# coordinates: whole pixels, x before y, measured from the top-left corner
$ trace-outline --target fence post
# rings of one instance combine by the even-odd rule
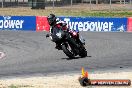
[[[132,11],[132,0],[129,0],[129,4],[131,8]]]
[[[92,10],[91,5],[91,3],[92,5],[91,0],[90,1],[90,10]]]
[[[74,13],[73,12],[72,10],[73,6],[72,8],[73,4],[73,0],[71,0],[71,7],[70,14]]]
[[[127,1],[124,0],[124,4],[125,6],[125,2]]]
[[[55,6],[54,1],[54,0],[53,1],[53,10]]]
[[[122,4],[122,0],[120,0],[120,4]]]
[[[73,0],[71,0],[71,8],[73,4]]]
[[[2,7],[3,9],[3,4],[4,0],[2,0]]]
[[[96,5],[98,5],[98,0],[96,0]]]
[[[110,11],[111,13],[111,9],[112,1],[110,0],[109,5],[110,3]]]
[[[99,0],[96,0],[96,4],[98,8]]]

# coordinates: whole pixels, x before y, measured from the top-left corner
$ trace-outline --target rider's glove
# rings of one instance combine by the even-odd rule
[[[50,36],[49,34],[46,34],[46,38]]]

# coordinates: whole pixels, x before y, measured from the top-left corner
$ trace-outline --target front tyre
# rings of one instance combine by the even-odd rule
[[[71,59],[75,58],[74,55],[71,50],[70,51],[68,47],[69,47],[71,46],[67,46],[64,44],[63,43],[62,48],[63,51],[66,55],[67,56]]]

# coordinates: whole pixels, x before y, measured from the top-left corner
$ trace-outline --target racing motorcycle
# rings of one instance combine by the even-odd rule
[[[54,29],[52,34],[51,35],[49,34],[46,35],[46,37],[50,37],[52,41],[57,42],[59,43],[59,47],[62,48],[59,50],[63,50],[63,51],[66,55],[67,57],[68,55],[69,59],[75,58],[75,56],[79,55],[81,58],[82,56],[82,58],[87,56],[87,50],[85,48],[85,40],[84,39],[76,38],[77,36],[78,38],[77,33],[76,31],[68,32],[70,31],[65,31],[61,29]],[[78,39],[80,40],[77,40]]]

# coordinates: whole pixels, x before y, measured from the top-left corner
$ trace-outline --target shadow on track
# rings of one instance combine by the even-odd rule
[[[66,57],[68,58],[62,58],[60,59],[72,60],[77,59],[81,59],[83,57],[77,56],[79,57],[71,58]],[[89,57],[93,57],[91,56],[86,56]],[[84,58],[86,58],[85,56]]]

